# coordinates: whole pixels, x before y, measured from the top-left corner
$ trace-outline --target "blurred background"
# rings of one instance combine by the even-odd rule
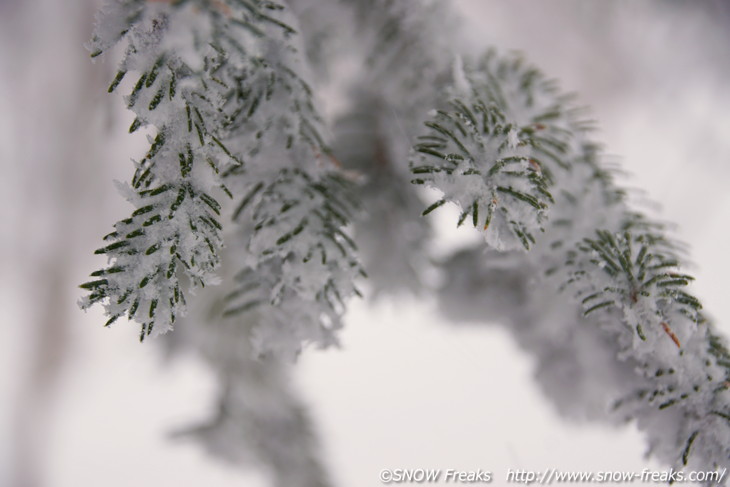
[[[0,375],[0,487],[132,486],[267,485],[265,474],[212,461],[194,442],[170,439],[170,434],[207,416],[216,394],[215,379],[203,364],[190,357],[167,361],[157,343],[138,344],[137,328],[120,323],[105,330],[99,308],[84,314],[75,304],[81,293],[77,286],[100,261],[92,258],[103,234],[129,210],[112,183],[130,176],[130,158],[142,152],[144,141],[125,135],[131,118],[118,97],[105,95],[113,63],[91,63],[83,45],[90,36],[97,1],[0,0]],[[378,472],[384,468],[449,468],[493,471],[498,486],[510,468],[594,471],[663,468],[644,458],[644,441],[631,425],[619,430],[561,419],[533,381],[534,364],[500,327],[455,327],[441,319],[429,299],[400,298],[376,302],[353,301],[339,350],[305,351],[296,368],[296,386],[310,407],[335,484],[351,487],[379,485]],[[453,7],[463,15],[463,33],[475,51],[488,45],[519,50],[591,108],[600,128],[598,136],[632,176],[624,183],[643,190],[662,218],[676,223],[678,237],[692,246],[694,290],[721,329],[730,333],[728,226],[730,210],[730,1],[453,0]],[[443,249],[458,245],[463,235],[453,233],[451,220],[438,227]]]

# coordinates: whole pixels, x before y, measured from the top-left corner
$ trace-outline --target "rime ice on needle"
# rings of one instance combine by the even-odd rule
[[[519,341],[540,357],[542,378],[551,381],[551,394],[572,396],[582,401],[587,416],[613,420],[637,419],[639,427],[647,432],[652,453],[677,468],[714,469],[727,467],[730,454],[730,354],[701,311],[701,303],[686,289],[692,278],[681,271],[681,253],[661,225],[630,209],[624,191],[615,184],[612,172],[604,164],[599,150],[567,96],[563,95],[534,68],[526,65],[518,56],[497,57],[493,51],[480,61],[463,66],[471,89],[452,93],[453,112],[440,112],[427,126],[432,130],[418,141],[412,169],[416,183],[426,183],[443,192],[445,198],[426,209],[425,214],[449,200],[469,211],[468,201],[494,193],[488,178],[477,180],[484,186],[476,188],[467,177],[482,167],[465,169],[464,162],[485,161],[489,175],[503,154],[494,150],[489,158],[472,157],[475,136],[466,111],[472,107],[474,97],[480,97],[482,106],[499,110],[501,126],[513,126],[513,135],[503,129],[497,147],[506,151],[525,140],[523,158],[538,163],[543,187],[551,193],[549,217],[538,228],[528,254],[465,252],[446,263],[449,285],[442,290],[443,309],[454,316],[500,316],[511,325]],[[497,250],[511,250],[515,245],[496,245],[487,237],[487,244]],[[481,296],[483,304],[468,302],[460,296]],[[566,411],[582,410],[556,397]],[[511,208],[524,208],[521,200],[505,201]],[[577,377],[568,387],[559,378],[566,375]],[[589,379],[604,381],[599,392]],[[476,133],[492,134],[484,123]],[[593,350],[571,350],[569,343]]]
[[[115,231],[106,237],[108,244],[96,252],[109,256],[111,265],[92,274],[96,279],[81,286],[91,292],[81,303],[85,308],[102,301],[111,323],[124,315],[141,323],[141,338],[169,330],[177,317],[185,312],[187,289],[214,283],[225,233],[245,234],[245,265],[251,271],[264,272],[261,282],[268,285],[267,291],[256,299],[227,309],[228,314],[251,312],[256,305],[280,305],[286,298],[314,303],[308,326],[312,333],[295,332],[296,318],[289,315],[282,331],[282,318],[260,313],[260,327],[272,327],[259,342],[261,350],[277,349],[276,340],[299,336],[297,348],[312,340],[321,345],[333,342],[344,300],[357,292],[352,281],[363,273],[355,256],[354,244],[344,231],[352,212],[348,182],[339,176],[321,134],[323,126],[314,105],[293,16],[284,5],[266,1],[240,2],[149,2],[130,0],[106,2],[90,47],[94,58],[121,41],[127,49],[109,91],[115,91],[125,77],[135,73],[136,83],[125,101],[136,117],[129,132],[151,125],[156,131],[149,151],[139,163],[126,195],[136,208],[131,217],[116,224]],[[277,275],[272,278],[270,261],[276,263]]]
[[[454,66],[455,85],[443,95],[450,98],[447,109],[437,110],[425,124],[427,131],[419,136],[411,166],[414,184],[425,184],[444,193],[444,197],[425,210],[426,215],[448,201],[455,202],[462,211],[458,225],[470,220],[474,226],[482,230],[489,247],[502,251],[521,248],[529,250],[543,231],[549,208],[554,202],[551,188],[554,172],[564,164],[558,154],[569,151],[571,133],[565,128],[574,122],[573,116],[562,109],[563,99],[554,86],[535,69],[525,65],[520,58],[501,59],[492,50],[475,62],[459,60]]]
[[[458,224],[470,223],[482,233],[491,252],[464,251],[441,265],[453,288],[440,290],[445,310],[484,317],[496,313],[512,326],[519,341],[539,357],[541,378],[555,385],[568,370],[575,379],[557,388],[576,401],[561,399],[564,409],[591,411],[585,416],[637,421],[648,437],[652,453],[674,466],[707,469],[730,467],[730,354],[688,289],[691,277],[681,271],[681,253],[662,227],[631,209],[571,99],[519,56],[499,56],[492,50],[480,58],[456,63],[442,36],[428,35],[443,26],[439,8],[415,0],[349,2],[357,34],[368,41],[365,73],[354,91],[357,101],[342,123],[354,129],[336,144],[344,165],[371,179],[356,192],[328,148],[323,122],[316,109],[304,52],[312,50],[288,5],[264,0],[118,0],[105,3],[90,49],[95,58],[121,42],[126,52],[108,91],[117,91],[129,77],[133,85],[124,100],[136,117],[129,130],[150,129],[150,146],[123,192],[135,208],[130,217],[117,223],[97,253],[110,257],[109,265],[93,273],[82,307],[103,303],[111,323],[124,315],[141,323],[141,338],[166,331],[185,311],[188,291],[228,278],[214,315],[252,343],[250,354],[296,357],[305,342],[325,346],[335,342],[347,298],[359,293],[352,282],[363,273],[347,229],[361,198],[374,220],[357,223],[358,240],[368,243],[367,258],[382,275],[402,274],[393,288],[422,286],[418,270],[427,260],[428,226],[409,217],[418,195],[399,190],[403,180],[435,188],[444,196],[424,210],[425,215],[450,201],[461,208]],[[224,376],[237,351],[231,348],[217,363]],[[389,255],[378,255],[385,239]],[[412,142],[410,166],[404,165]],[[601,409],[611,399],[612,410]]]

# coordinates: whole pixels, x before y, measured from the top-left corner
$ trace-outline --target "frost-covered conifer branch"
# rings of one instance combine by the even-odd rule
[[[467,105],[457,99],[452,102],[452,112],[439,111],[433,119],[424,124],[431,130],[420,137],[414,149],[422,155],[411,167],[414,184],[426,184],[443,192],[445,196],[422,211],[424,216],[449,201],[456,202],[462,210],[457,226],[461,225],[469,216],[475,227],[479,226],[485,231],[490,245],[499,250],[509,250],[519,243],[527,250],[535,241],[534,233],[541,230],[545,211],[553,200],[537,161],[528,156],[531,143],[527,130],[517,127],[506,121],[503,113],[494,106],[490,106],[478,99]]]
[[[368,282],[373,296],[404,291],[419,292],[423,290],[425,277],[432,268],[428,252],[432,234],[429,222],[419,216],[422,202],[416,188],[407,183],[412,178],[406,164],[413,137],[418,134],[422,120],[431,108],[440,104],[438,88],[449,81],[455,49],[441,33],[455,25],[455,19],[445,4],[438,2],[426,4],[417,0],[389,1],[356,1],[343,2],[351,8],[352,20],[357,36],[350,49],[360,54],[363,62],[356,75],[357,82],[348,89],[350,104],[335,122],[333,150],[343,166],[360,177],[357,194],[364,209],[354,220],[354,234],[369,276]],[[401,69],[405,59],[409,69]]]
[[[500,142],[489,152],[482,141],[493,136],[493,127],[466,112],[476,97],[486,109],[499,110],[501,126],[511,126],[514,134],[527,133],[522,171],[532,162],[545,177],[545,187],[555,196],[546,222],[536,231],[528,253],[462,253],[446,264],[451,283],[442,290],[442,301],[447,314],[465,317],[459,306],[475,307],[466,301],[483,295],[483,305],[475,304],[478,311],[466,312],[467,319],[493,312],[510,323],[521,342],[549,364],[554,358],[568,353],[564,341],[579,342],[596,353],[570,352],[575,357],[556,366],[583,377],[601,377],[611,394],[590,392],[606,402],[592,407],[588,416],[639,420],[639,427],[647,431],[652,453],[678,468],[717,469],[727,467],[730,454],[730,435],[727,350],[701,311],[701,303],[685,289],[693,277],[680,271],[682,253],[661,225],[630,209],[626,193],[616,185],[611,171],[602,164],[600,152],[566,96],[534,88],[548,85],[537,71],[515,57],[496,58],[492,52],[480,62],[464,65],[464,81],[469,89],[455,92],[450,113],[438,113],[439,127],[427,121],[428,136],[419,140],[412,168],[417,183],[426,183],[444,193],[444,198],[429,206],[427,213],[448,201],[456,202],[466,214],[473,199],[494,197],[494,178],[503,167],[501,147],[518,147],[518,143]],[[475,224],[484,233],[488,247],[500,251],[519,248],[505,243],[521,239],[521,227],[511,227],[512,235]],[[528,198],[501,199],[504,215],[522,209]],[[470,282],[468,299],[449,287],[465,290],[458,282]],[[515,296],[503,302],[498,296]],[[515,316],[509,316],[518,308],[524,309]],[[560,381],[556,373],[551,380]]]
[[[176,327],[175,332],[164,340],[164,346],[177,355],[192,352],[208,363],[218,379],[218,395],[211,416],[174,434],[179,439],[195,439],[214,457],[238,466],[258,469],[269,475],[274,486],[325,487],[331,485],[325,468],[326,462],[321,458],[316,429],[311,420],[305,405],[292,386],[291,370],[294,366],[288,358],[271,354],[262,358],[258,353],[256,340],[251,339],[260,327],[259,315],[271,311],[268,306],[258,308],[259,313],[248,313],[226,316],[227,300],[222,285],[204,289],[196,298],[196,304]],[[286,301],[287,307],[278,311],[277,317],[286,320],[291,317],[290,301]],[[230,247],[223,250],[223,262],[230,262]],[[233,269],[222,269],[224,282]],[[311,306],[316,304],[299,301],[298,305]],[[296,328],[286,330],[295,334]],[[291,326],[287,320],[284,325]]]
[[[295,357],[304,342],[324,347],[337,343],[335,332],[341,328],[341,319],[347,297],[360,294],[353,282],[365,274],[356,258],[354,241],[343,230],[352,215],[354,202],[348,194],[351,183],[335,173],[325,174],[316,179],[299,169],[282,168],[268,184],[260,182],[246,194],[233,216],[238,220],[244,218],[251,223],[241,231],[247,246],[248,258],[237,275],[226,298],[225,317],[253,313],[258,324],[252,334],[258,353],[273,352],[281,356]]]
[[[228,229],[228,206],[220,197],[233,199],[232,218],[237,229],[248,234],[246,266],[257,273],[267,260],[278,259],[279,277],[271,283],[266,302],[278,304],[287,296],[317,302],[322,309],[306,319],[321,332],[304,340],[330,344],[334,338],[321,339],[322,330],[336,330],[345,299],[356,292],[352,281],[363,273],[354,255],[354,244],[343,230],[352,214],[346,181],[336,175],[337,168],[323,139],[321,120],[315,108],[299,48],[295,20],[283,5],[266,1],[196,1],[154,3],[139,1],[109,2],[103,10],[91,48],[95,58],[123,39],[127,51],[109,91],[114,91],[129,71],[141,73],[126,102],[137,116],[129,132],[151,124],[157,132],[148,154],[138,164],[127,196],[137,207],[132,217],[117,224],[115,232],[106,237],[111,243],[97,252],[110,256],[112,265],[93,274],[97,279],[81,286],[92,291],[82,304],[83,308],[103,300],[111,323],[124,314],[142,323],[142,336],[167,331],[185,308],[185,285],[179,279],[182,274],[193,288],[215,281],[225,224]],[[258,303],[229,310],[238,313]]]
[[[128,72],[142,72],[127,101],[137,117],[129,131],[149,125],[158,131],[149,154],[139,165],[126,195],[138,208],[131,219],[118,223],[111,249],[103,249],[114,261],[98,274],[102,279],[83,285],[93,292],[84,307],[103,300],[112,317],[125,313],[143,323],[142,336],[169,328],[185,311],[184,287],[222,281],[222,290],[198,289],[198,295],[212,293],[213,301],[197,295],[192,315],[184,320],[176,349],[193,349],[202,354],[220,377],[219,414],[209,423],[192,431],[216,456],[240,463],[252,462],[269,466],[277,485],[328,485],[306,412],[289,386],[286,368],[305,343],[327,346],[335,343],[346,299],[359,293],[352,282],[364,273],[357,260],[354,243],[344,230],[357,206],[351,195],[352,184],[340,171],[325,142],[323,123],[315,106],[294,19],[284,5],[262,1],[233,1],[143,2],[108,2],[92,43],[93,57],[110,48],[120,38],[127,42],[126,54],[109,91],[117,91]],[[196,266],[204,265],[199,252],[189,257],[176,241],[179,236],[204,249],[210,262],[202,276]],[[150,222],[138,219],[167,205],[181,220],[167,217],[167,212]],[[155,251],[118,254],[113,250],[156,245]],[[141,319],[136,309],[148,305],[157,311]],[[117,295],[124,292],[142,304],[131,306]],[[157,271],[140,286],[135,274]],[[168,261],[150,263],[145,259],[158,253]],[[170,294],[169,308],[158,305]],[[142,230],[128,230],[125,225],[135,224]],[[194,212],[201,208],[210,214],[199,216]],[[168,88],[159,99],[160,86]]]
[[[408,176],[400,162],[407,157],[407,148],[399,134],[394,136],[387,128],[393,121],[391,112],[376,99],[360,95],[365,98],[339,119],[335,126],[334,153],[347,169],[355,172],[362,181],[357,186],[357,195],[366,211],[359,212],[353,222],[354,235],[369,277],[368,282],[373,296],[394,293],[405,290],[415,292],[422,290],[423,273],[430,265],[427,248],[432,236],[428,221],[419,217],[422,202],[418,195],[408,184]]]
[[[219,399],[215,416],[208,422],[183,432],[182,436],[190,435],[201,441],[211,454],[237,465],[249,465],[261,468],[272,477],[272,486],[279,487],[327,487],[331,484],[323,467],[318,460],[318,447],[307,412],[297,399],[291,395],[286,374],[277,367],[257,361],[249,361],[222,381],[223,390]]]
[[[730,455],[729,352],[687,287],[692,279],[682,269],[683,253],[662,225],[633,210],[572,98],[519,56],[498,56],[494,50],[479,58],[461,60],[437,32],[450,27],[441,4],[406,0],[350,1],[348,18],[364,68],[349,94],[351,101],[335,126],[332,145],[318,108],[308,60],[325,72],[317,55],[325,37],[319,32],[300,34],[297,12],[287,5],[263,0],[108,1],[90,49],[95,58],[121,42],[127,50],[109,91],[118,91],[134,72],[126,104],[137,115],[129,131],[150,130],[150,147],[124,191],[136,210],[118,224],[99,253],[110,257],[110,265],[92,274],[83,308],[102,301],[112,322],[125,315],[143,324],[141,338],[167,330],[185,312],[187,291],[221,280],[224,284],[207,313],[196,313],[188,345],[203,351],[222,379],[219,416],[195,432],[215,451],[232,454],[238,436],[289,428],[304,432],[309,425],[278,375],[279,359],[296,357],[305,343],[334,344],[348,296],[360,294],[353,282],[364,273],[357,259],[356,242],[364,247],[364,259],[374,274],[374,291],[423,288],[430,234],[427,220],[417,218],[452,202],[462,211],[456,224],[471,223],[484,237],[489,253],[472,248],[440,264],[448,283],[439,292],[445,313],[461,318],[497,317],[509,325],[520,343],[535,354],[542,365],[540,375],[562,409],[584,417],[616,421],[634,419],[647,432],[653,453],[673,465],[704,469],[727,467]],[[261,405],[248,402],[259,392],[253,356],[267,360],[260,373],[272,379],[270,393],[289,409],[264,429]],[[262,443],[258,455],[278,470],[290,453]],[[316,461],[294,461],[315,485],[325,482]],[[425,185],[443,193],[441,199],[419,207],[418,189]],[[329,4],[292,0],[294,6],[311,8],[310,20]],[[355,239],[346,229],[354,220]],[[307,445],[306,433],[295,439]]]

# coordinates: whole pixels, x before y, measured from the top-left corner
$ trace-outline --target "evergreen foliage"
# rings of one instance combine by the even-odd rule
[[[351,104],[335,123],[333,143],[317,100],[314,70],[326,74],[328,62],[318,51],[326,43],[329,26],[304,12],[329,8],[295,1],[290,5],[264,0],[107,1],[90,48],[95,58],[121,42],[126,52],[108,91],[118,91],[131,76],[131,90],[124,100],[137,117],[128,131],[150,130],[150,146],[123,192],[135,208],[130,217],[117,223],[97,253],[110,257],[109,266],[92,273],[82,307],[103,303],[111,323],[125,315],[141,324],[141,337],[167,331],[194,304],[189,291],[211,284],[222,284],[206,319],[218,321],[249,355],[294,358],[305,344],[332,345],[349,297],[360,294],[355,282],[371,273],[373,292],[432,291],[423,280],[423,270],[435,264],[448,279],[438,292],[445,314],[499,315],[542,360],[551,351],[571,346],[597,347],[594,355],[576,353],[575,364],[589,377],[603,374],[613,407],[595,415],[603,419],[637,419],[657,456],[675,466],[711,470],[730,466],[730,354],[688,287],[693,278],[682,271],[683,252],[662,225],[633,210],[593,136],[582,110],[548,78],[518,55],[501,56],[494,49],[475,59],[461,58],[444,44],[432,44],[428,33],[439,27],[442,6],[409,1],[344,2],[329,6],[346,11],[359,40],[366,74],[351,87]],[[433,264],[426,248],[431,235],[425,216],[451,202],[462,211],[456,225],[470,224],[483,234],[488,252],[474,249]],[[242,404],[238,393],[255,391],[243,381],[238,390],[226,390],[225,403]],[[425,184],[442,195],[424,206],[417,191]],[[209,359],[223,364],[237,353],[230,343],[224,356]],[[557,340],[557,336],[571,336],[574,343]],[[233,412],[217,423],[236,420]]]
[[[265,1],[247,2],[188,1],[166,2],[123,1],[107,3],[90,47],[94,58],[118,42],[126,43],[126,53],[108,91],[115,91],[129,70],[141,73],[126,101],[137,116],[129,132],[150,125],[157,131],[147,155],[138,163],[127,194],[137,209],[106,238],[112,243],[96,252],[109,255],[112,265],[91,275],[104,278],[81,285],[91,291],[82,304],[83,308],[104,300],[110,324],[125,314],[141,323],[141,337],[170,330],[177,317],[185,313],[187,291],[216,281],[224,224],[228,217],[220,199],[233,199],[232,219],[237,230],[246,234],[247,268],[276,265],[281,270],[263,298],[276,306],[287,296],[320,302],[324,311],[311,315],[321,329],[336,328],[342,305],[338,302],[356,291],[352,279],[363,272],[353,255],[355,245],[343,231],[351,213],[347,182],[335,173],[336,167],[322,138],[322,128],[300,58],[295,28],[289,25],[293,20],[283,5]],[[251,304],[229,309],[229,313],[250,309]]]

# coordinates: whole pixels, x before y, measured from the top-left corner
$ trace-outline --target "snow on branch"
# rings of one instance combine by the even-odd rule
[[[613,421],[635,419],[647,433],[652,452],[674,466],[708,469],[730,467],[730,353],[690,290],[691,277],[682,271],[682,253],[662,225],[632,209],[574,100],[519,55],[500,56],[494,49],[479,58],[461,60],[440,34],[451,24],[437,4],[386,0],[350,2],[352,31],[364,41],[363,70],[336,130],[334,157],[306,59],[322,36],[299,35],[299,18],[284,4],[262,0],[118,0],[105,3],[89,50],[95,59],[121,43],[125,53],[108,92],[130,89],[123,100],[136,117],[128,131],[148,130],[149,147],[121,192],[135,207],[130,217],[117,223],[97,253],[108,256],[109,264],[91,275],[81,307],[102,303],[111,323],[124,316],[141,323],[140,339],[166,331],[185,313],[190,291],[224,281],[212,318],[225,320],[232,339],[247,339],[246,356],[295,358],[304,344],[335,345],[348,298],[360,294],[354,282],[365,273],[358,259],[356,241],[366,243],[368,258],[385,290],[423,287],[421,267],[428,265],[428,224],[417,220],[420,186],[432,187],[443,195],[423,210],[424,216],[450,202],[462,210],[457,225],[469,222],[484,236],[489,252],[465,251],[441,263],[448,285],[439,291],[445,312],[461,317],[497,316],[510,324],[521,344],[539,356],[542,380],[560,382],[562,408]],[[224,376],[231,389],[223,392],[221,404],[241,411],[223,411],[213,426],[199,431],[210,445],[231,444],[226,425],[243,426],[262,411],[245,411],[251,383]],[[238,348],[230,346],[218,366],[237,359]],[[356,240],[347,227],[356,219]]]
[[[270,259],[279,259],[279,275],[272,284],[268,302],[276,305],[286,296],[315,302],[320,311],[310,313],[317,324],[335,329],[346,298],[357,293],[352,280],[363,273],[355,255],[355,245],[345,231],[354,204],[349,198],[347,185],[324,140],[322,119],[317,113],[292,14],[283,5],[266,1],[188,1],[166,2],[116,1],[105,4],[90,48],[95,58],[120,41],[125,45],[125,55],[108,91],[115,91],[131,71],[138,77],[125,101],[136,117],[129,132],[151,125],[156,132],[147,155],[136,164],[135,176],[124,192],[136,208],[131,217],[118,223],[107,239],[109,244],[97,252],[109,256],[111,265],[91,275],[97,279],[81,285],[91,293],[81,302],[84,308],[102,301],[112,323],[124,314],[142,324],[141,337],[167,331],[185,310],[187,289],[218,283],[217,272],[225,233],[243,232],[248,235],[246,268],[255,269]]]
[[[730,455],[730,365],[727,348],[701,310],[701,302],[688,291],[693,278],[682,271],[682,253],[662,225],[631,209],[625,191],[615,183],[614,170],[607,166],[585,123],[581,122],[570,98],[562,95],[536,69],[511,56],[500,58],[490,51],[481,63],[465,64],[464,76],[455,78],[457,95],[451,103],[453,112],[437,112],[438,126],[426,125],[432,131],[413,146],[418,155],[411,169],[416,177],[445,193],[444,199],[433,204],[425,213],[448,201],[456,201],[466,214],[470,202],[493,197],[504,148],[525,147],[524,160],[537,160],[547,188],[552,194],[549,219],[536,228],[540,233],[527,254],[514,252],[464,253],[445,263],[451,287],[467,281],[474,289],[442,290],[444,311],[457,317],[501,315],[528,349],[580,376],[603,378],[610,393],[592,394],[612,403],[591,411],[591,416],[637,420],[640,428],[647,431],[652,453],[676,467],[712,469],[728,467]],[[504,129],[490,154],[470,141],[476,133],[483,141],[495,132],[487,123],[487,106],[499,111],[499,122],[511,125],[513,145]],[[564,337],[581,338],[584,347],[602,349],[566,351]],[[518,247],[493,238],[486,237],[489,248],[510,251]],[[481,97],[480,116],[471,115],[474,97]],[[592,327],[602,338],[590,338],[584,328]],[[511,177],[525,177],[526,162]],[[556,356],[572,353],[572,359],[555,362]],[[598,369],[606,367],[624,371],[617,375]],[[558,374],[543,376],[559,383]],[[526,197],[508,204],[528,203]],[[478,204],[471,214],[484,211]],[[480,88],[475,87],[475,79],[483,80]],[[476,186],[467,176],[473,176],[478,182]],[[554,389],[565,390],[565,383]]]

